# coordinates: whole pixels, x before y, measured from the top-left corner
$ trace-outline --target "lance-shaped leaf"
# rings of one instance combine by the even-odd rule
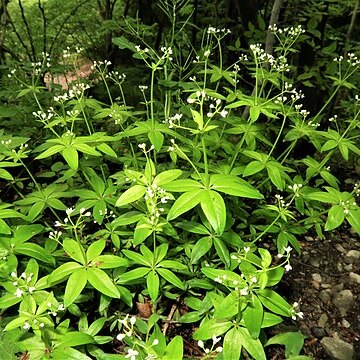
[[[141,185],[134,185],[134,186],[125,191],[119,198],[116,203],[116,206],[123,206],[130,203],[134,202],[138,200],[144,196],[146,192],[146,187]]]

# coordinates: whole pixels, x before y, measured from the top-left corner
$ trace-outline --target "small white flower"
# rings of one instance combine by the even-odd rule
[[[224,108],[220,113],[221,117],[225,118],[227,116],[228,112],[228,110],[227,112]]]
[[[116,338],[117,340],[122,341],[126,336],[127,335],[121,333],[117,335]]]
[[[219,353],[223,351],[223,348],[220,346],[216,348],[215,351]]]
[[[158,339],[154,339],[152,345],[155,346],[159,344],[159,340]]]
[[[32,286],[33,287],[29,287],[28,290],[31,295],[36,289],[36,288]]]
[[[246,287],[240,290],[240,295],[245,296],[247,296],[249,294],[248,289],[248,287]]]
[[[292,266],[290,264],[286,264],[285,267],[286,272],[290,271],[291,269],[292,271]]]
[[[125,358],[129,358],[131,360],[135,360],[137,356],[138,354],[139,356],[139,352],[136,350],[130,348],[129,350],[128,348],[128,352],[126,356],[125,354]]]
[[[27,322],[25,322],[23,326],[24,331],[25,330],[28,330],[30,328],[30,324]]]
[[[14,294],[15,296],[19,298],[23,295],[23,291],[19,288],[17,288]]]
[[[218,343],[221,339],[221,337],[216,337],[214,334],[212,337],[212,340],[214,344]]]
[[[74,211],[74,209],[72,208],[68,208],[66,209],[66,213],[69,217]]]
[[[246,252],[247,254],[250,250],[250,247],[244,247],[245,254]]]
[[[133,326],[136,322],[136,317],[134,316],[133,315],[130,319],[130,322]]]
[[[197,344],[200,348],[204,348],[204,342],[201,340],[200,339],[197,343]]]
[[[17,277],[17,273],[13,271],[12,273],[11,271],[11,277],[13,277],[13,278]]]

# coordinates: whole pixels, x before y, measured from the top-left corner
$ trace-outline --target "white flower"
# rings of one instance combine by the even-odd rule
[[[221,337],[219,337],[217,338],[214,334],[212,337],[212,340],[214,344],[218,343],[221,339]]]
[[[246,252],[247,254],[250,250],[250,247],[244,247],[245,254]]]
[[[220,113],[221,117],[225,118],[227,116],[228,112],[228,110],[227,112],[224,108]]]
[[[206,50],[204,53],[205,58],[206,57],[209,57],[210,55],[210,50]]]
[[[116,338],[117,340],[121,341],[127,336],[125,334],[121,334],[121,333],[117,335]]]
[[[134,316],[133,315],[130,319],[130,322],[133,326],[136,322],[136,317]]]
[[[158,339],[154,339],[152,345],[155,346],[159,344],[159,340]]]
[[[222,352],[223,350],[224,349],[220,346],[216,348],[215,351],[218,352]]]
[[[25,322],[23,326],[23,329],[28,330],[30,328],[30,324],[27,322]]]
[[[197,343],[197,344],[200,348],[204,348],[204,342],[201,340],[200,339]]]
[[[129,358],[131,360],[135,360],[137,356],[138,354],[139,356],[139,352],[135,350],[130,348],[129,350],[128,348],[128,354],[124,356],[126,357],[124,358]]]
[[[68,208],[66,209],[66,213],[69,217],[74,211],[74,209],[72,208]]]
[[[22,296],[23,292],[20,288],[17,288],[14,294],[16,297],[20,298]]]
[[[17,277],[17,273],[13,271],[12,273],[11,271],[11,277],[13,277],[13,278]]]
[[[246,287],[240,290],[240,294],[243,296],[247,296],[249,294],[248,289],[248,287]]]
[[[284,251],[288,253],[292,251],[292,250],[291,246],[287,246],[289,247],[284,247]]]
[[[290,264],[286,264],[285,267],[286,272],[290,271],[291,269],[292,271],[292,266]]]
[[[36,288],[32,286],[33,287],[29,287],[28,290],[31,295],[36,289]]]

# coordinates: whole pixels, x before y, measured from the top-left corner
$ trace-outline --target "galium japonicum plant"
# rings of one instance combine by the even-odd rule
[[[31,141],[0,134],[1,167],[23,166],[29,177],[26,191],[13,184],[20,198],[12,204],[1,204],[1,276],[5,278],[0,306],[4,313],[19,309],[19,315],[5,326],[6,331],[20,328],[29,332],[27,340],[19,341],[21,348],[35,354],[29,344],[42,343],[49,353],[62,357],[65,350],[84,359],[94,356],[108,356],[101,345],[113,341],[126,359],[183,359],[183,342],[181,336],[176,336],[166,344],[169,324],[194,324],[197,328],[192,337],[202,358],[241,359],[243,350],[256,360],[266,359],[265,346],[276,343],[276,337],[266,340],[266,328],[280,324],[285,317],[296,320],[305,316],[297,302],[292,305],[275,290],[284,273],[292,270],[291,255],[302,250],[296,237],[314,229],[321,239],[324,232],[339,227],[345,220],[360,234],[360,211],[355,198],[360,194],[359,183],[354,183],[353,191],[342,191],[340,182],[331,172],[331,158],[341,156],[347,161],[353,152],[358,156],[357,137],[359,98],[355,98],[352,118],[340,124],[341,112],[330,117],[327,129],[324,123],[328,106],[339,89],[350,86],[351,77],[360,65],[355,54],[336,61],[339,67],[333,92],[317,114],[311,114],[301,105],[304,96],[293,81],[293,67],[290,57],[304,32],[301,27],[281,29],[275,26],[271,28],[279,42],[273,55],[267,54],[260,44],[253,44],[234,64],[226,65],[222,40],[230,31],[211,27],[204,32],[201,51],[184,49],[176,45],[177,28],[174,24],[172,35],[158,51],[145,43],[138,44],[125,37],[114,39],[114,43],[133,52],[136,59],[143,61],[150,72],[149,83],[140,84],[141,107],[126,100],[126,77],[121,71],[109,70],[109,61],[94,62],[95,81],[102,80],[108,95],[108,104],[88,97],[87,90],[94,85],[81,82],[71,85],[67,92],[54,94],[51,105],[47,107],[39,102],[38,94],[42,91],[33,75],[31,84],[20,90],[21,96],[33,96],[39,107],[32,115],[47,133],[45,141],[34,148]],[[300,138],[312,143],[316,152],[299,160],[292,159]],[[49,169],[50,185],[27,165],[32,160]],[[134,305],[140,298],[147,299],[150,315],[135,314]],[[103,126],[105,119],[115,123],[117,133],[109,137]],[[254,78],[254,91],[244,84],[242,72],[249,72]],[[301,346],[305,338],[299,333],[287,333],[289,340],[296,336]],[[10,183],[14,178],[5,168],[0,176]],[[113,85],[117,86],[119,98],[114,97],[111,90]],[[69,314],[80,319],[78,326],[70,320]],[[85,312],[91,307],[90,326]],[[9,74],[16,81],[19,70]],[[136,29],[130,28],[130,35],[136,35]],[[24,271],[26,278],[16,276]]]

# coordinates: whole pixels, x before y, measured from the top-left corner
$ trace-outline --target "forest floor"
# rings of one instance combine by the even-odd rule
[[[278,291],[285,296],[290,303],[298,302],[301,310],[304,314],[304,318],[282,325],[281,331],[288,329],[294,331],[300,328],[303,334],[307,336],[304,347],[304,353],[316,360],[347,360],[360,359],[360,238],[357,234],[352,233],[348,228],[344,230],[325,234],[326,238],[322,240],[316,237],[306,236],[301,240],[302,250],[301,255],[293,255],[291,259],[292,270],[284,276]],[[285,359],[283,351],[273,348],[269,355],[268,360],[281,360]]]

